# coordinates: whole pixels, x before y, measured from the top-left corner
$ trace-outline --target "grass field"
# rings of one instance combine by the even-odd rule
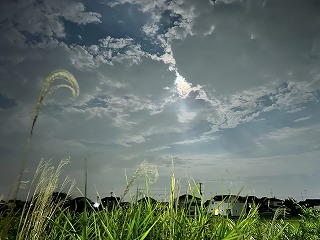
[[[58,188],[57,184],[60,172],[66,162],[62,162],[56,169],[49,163],[42,163],[38,169],[33,183],[36,187],[36,191],[30,198],[30,203],[18,212],[9,207],[0,214],[1,239],[17,239],[21,240],[30,239],[76,239],[80,240],[93,239],[109,239],[113,240],[124,239],[204,239],[255,239],[259,240],[268,239],[295,239],[299,240],[320,239],[320,214],[312,209],[305,209],[301,217],[282,216],[277,213],[267,216],[259,215],[257,206],[251,209],[237,218],[231,217],[216,216],[208,213],[205,207],[197,206],[197,214],[191,217],[186,209],[179,207],[175,200],[177,193],[175,189],[176,181],[173,174],[171,181],[172,186],[169,204],[165,205],[148,201],[138,204],[135,198],[132,202],[124,207],[115,207],[112,211],[105,208],[96,211],[88,205],[81,213],[76,213],[64,205],[64,200],[52,198],[53,194]]]

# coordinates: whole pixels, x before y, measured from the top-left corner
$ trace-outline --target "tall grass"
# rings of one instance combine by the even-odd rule
[[[243,211],[240,217],[234,218],[227,216],[216,216],[212,213],[208,214],[207,208],[202,205],[197,205],[197,214],[190,216],[188,209],[177,204],[177,197],[180,191],[173,173],[171,179],[171,187],[169,203],[155,203],[148,198],[144,201],[139,202],[134,197],[129,204],[124,206],[120,204],[113,209],[103,208],[96,210],[92,209],[84,213],[77,214],[67,208],[63,208],[61,202],[52,201],[52,193],[57,189],[58,179],[62,168],[68,161],[64,159],[55,169],[49,162],[41,162],[36,172],[33,184],[38,187],[31,198],[31,204],[26,206],[23,212],[14,216],[9,239],[74,239],[78,240],[91,239],[103,240],[108,239],[112,240],[125,239],[129,240],[134,239],[201,239],[205,240],[210,239],[214,240],[223,239],[254,239],[258,240],[281,239],[319,239],[320,214],[309,209],[296,226],[285,220],[280,211],[277,211],[272,219],[267,220],[260,217],[257,205],[248,211]],[[1,218],[0,225],[2,225],[3,218]]]
[[[45,99],[51,94],[57,90],[61,88],[67,88],[71,93],[73,97],[77,97],[79,94],[79,86],[77,81],[73,75],[69,71],[59,69],[51,72],[44,80],[41,85],[41,88],[37,103],[36,103],[35,107],[31,121],[31,124],[26,143],[24,147],[21,161],[20,166],[20,170],[16,181],[12,190],[12,194],[11,198],[16,199],[24,172],[26,166],[30,148],[30,146],[35,126]],[[66,82],[62,84],[55,84],[60,80]]]
[[[73,75],[69,71],[59,69],[51,72],[44,80],[41,85],[41,88],[38,100],[35,106],[30,128],[25,145],[22,152],[22,156],[20,165],[20,169],[16,180],[9,194],[8,198],[10,199],[17,200],[18,192],[21,186],[24,171],[26,166],[30,148],[34,128],[38,118],[45,99],[52,93],[57,90],[61,88],[67,88],[71,93],[73,97],[77,97],[79,94],[79,86],[77,81]],[[12,208],[15,206],[15,202],[13,202],[12,207],[8,214],[6,215],[5,220],[0,231],[0,239],[5,239],[7,235],[11,219],[14,213]],[[58,79],[64,81],[64,83],[58,83]]]
[[[53,193],[57,191],[59,178],[62,169],[69,161],[69,159],[63,159],[56,168],[53,167],[50,161],[41,161],[36,170],[31,186],[35,185],[35,189],[33,195],[31,199],[30,204],[26,205],[21,215],[19,224],[18,233],[16,239],[20,240],[31,239],[45,239],[46,235],[45,231],[50,220],[50,219],[54,218],[54,215],[57,211],[64,203],[68,199],[54,199],[54,195]],[[71,181],[67,178],[63,182],[61,188],[57,192],[62,192],[65,188]],[[70,195],[74,182],[71,182],[71,184],[66,195],[66,196]]]
[[[148,178],[149,182],[152,183],[156,181],[158,177],[158,172],[157,167],[153,164],[143,161],[136,169],[135,173],[133,175],[130,180],[131,181],[127,181],[127,184],[123,194],[122,194],[120,198],[120,203],[128,193],[133,185],[136,181],[139,178],[144,175]]]

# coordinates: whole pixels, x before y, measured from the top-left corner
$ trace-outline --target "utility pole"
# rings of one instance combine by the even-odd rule
[[[145,197],[144,192],[143,194],[144,190],[145,189],[139,188],[137,188],[137,192],[138,196],[142,196]]]
[[[198,183],[199,185],[199,189],[201,197],[203,195],[202,190],[202,184],[204,183],[200,182]]]
[[[115,194],[113,186],[110,190],[111,190],[110,193],[111,197],[115,197]]]
[[[186,189],[186,195],[188,195],[189,185],[187,184],[185,185]]]

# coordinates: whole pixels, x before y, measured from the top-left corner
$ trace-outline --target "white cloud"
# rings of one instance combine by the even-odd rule
[[[99,44],[92,45],[88,47],[82,47],[86,52],[86,53],[90,54],[89,58],[93,60],[95,66],[99,66],[102,64],[106,64],[113,65],[117,63],[121,63],[136,64],[140,63],[142,61],[142,57],[152,58],[152,55],[142,50],[140,45],[135,43],[132,38],[113,38],[109,36],[109,37],[99,40]]]
[[[197,115],[197,113],[195,112],[190,112],[185,111],[177,113],[178,118],[178,122],[183,123],[187,123],[193,120]]]
[[[212,141],[214,141],[218,139],[218,137],[216,136],[208,136],[204,135],[198,138],[186,140],[181,141],[173,143],[173,145],[185,145],[201,143]]]
[[[226,4],[230,4],[235,2],[239,2],[240,1],[241,2],[243,0],[217,0],[217,2],[222,2]]]
[[[311,115],[308,116],[294,120],[294,122],[301,122],[307,120],[308,120],[313,116]]]
[[[118,96],[108,96],[104,95],[100,96],[98,95],[101,90],[98,89],[94,96],[89,95],[76,105],[74,106],[67,106],[65,110],[71,113],[74,112],[85,114],[88,117],[92,118],[97,117],[101,118],[106,117],[112,121],[114,126],[121,128],[129,129],[138,124],[133,120],[129,120],[131,115],[136,113],[143,112],[151,116],[151,115],[160,114],[164,109],[171,102],[170,98],[166,99],[166,100],[159,103],[154,103],[151,99],[140,97],[134,95]],[[112,84],[116,87],[122,87],[117,84],[112,82],[111,84],[106,83],[106,87],[112,86]]]
[[[286,113],[296,113],[301,111],[306,108],[304,107],[298,107],[294,108],[290,110],[286,111]]]
[[[291,139],[296,138],[303,132],[310,130],[309,128],[297,128],[283,127],[285,128],[278,129],[270,133],[265,136],[265,139],[268,139],[276,141],[282,141]]]
[[[144,25],[143,28],[144,33],[151,36],[157,35],[156,34],[159,29],[160,28],[156,25],[152,23],[148,23]]]
[[[78,45],[71,45],[70,47],[66,47],[68,52],[70,52],[70,56],[69,57],[72,64],[73,65],[79,69],[81,69],[84,67],[93,69],[91,68],[93,68],[97,67],[97,63],[94,58],[87,50],[82,47]]]
[[[206,97],[206,101],[213,107],[208,114],[208,121],[219,128],[232,128],[242,123],[252,121],[258,117],[263,113],[274,110],[291,111],[296,112],[299,105],[316,100],[316,98],[310,83],[306,82],[295,83],[290,81],[288,84],[284,84],[277,86],[272,85],[268,88],[264,87],[253,89],[249,89],[245,91],[234,94],[230,96],[216,97],[210,94]]]
[[[156,56],[153,56],[153,59],[161,61],[165,62],[164,63],[169,65],[169,70],[171,71],[175,71],[176,69],[176,63],[175,59],[173,55],[171,46],[163,37],[159,36],[158,38],[160,41],[165,53],[161,56],[160,57]]]
[[[215,27],[213,24],[208,31],[203,34],[205,36],[207,36],[212,35],[213,31],[214,31]]]
[[[175,71],[176,77],[175,81],[174,83],[176,87],[176,89],[175,89],[178,94],[180,98],[185,99],[189,96],[191,92],[197,92],[197,94],[196,98],[199,99],[207,100],[207,96],[203,89],[202,89],[203,87],[199,85],[195,86],[192,86],[192,84],[186,81],[186,79],[182,76],[181,76],[177,70]]]
[[[113,38],[109,36],[108,37],[104,39],[100,39],[99,42],[101,42],[101,44],[100,46],[102,47],[114,49],[120,49],[125,47],[128,46],[132,45],[133,41],[133,39],[131,38]]]
[[[2,13],[0,19],[0,21],[4,23],[4,26],[12,27],[20,32],[26,32],[36,36],[40,36],[42,41],[46,42],[51,39],[60,38],[65,38],[66,35],[62,19],[68,20],[79,24],[96,23],[100,22],[101,15],[98,13],[90,12],[86,12],[83,3],[75,1],[68,1],[68,2],[59,0],[40,2],[33,0],[31,1],[20,1],[16,2],[8,1],[3,2],[1,6]]]
[[[80,24],[96,23],[100,23],[101,22],[100,18],[102,17],[100,13],[92,12],[86,12],[84,5],[80,2],[76,2],[68,1],[69,2],[62,1],[58,1],[54,0],[56,1],[52,1],[51,6],[49,6],[53,12],[59,11],[61,16],[67,20]]]
[[[176,78],[175,83],[177,91],[177,93],[180,95],[178,96],[184,99],[187,98],[192,90],[192,84],[186,81],[184,77],[182,77],[177,71],[176,73]]]
[[[290,109],[298,104],[304,103],[312,101],[316,101],[316,97],[314,91],[311,86],[312,83],[308,82],[288,82],[287,86],[281,89],[280,88],[278,94],[276,97],[277,99],[276,104],[286,109]]]
[[[161,146],[163,147],[154,148],[147,151],[148,152],[157,152],[162,151],[167,149],[171,149],[170,148],[169,146]]]
[[[257,38],[256,34],[252,33],[250,37],[251,40],[255,40]]]
[[[320,149],[320,145],[318,140],[318,136],[320,131],[320,125],[313,125],[311,126],[307,126],[296,128],[288,127],[284,127],[279,129],[275,129],[268,133],[255,140],[255,142],[259,148],[260,155],[264,154],[269,156],[276,155],[292,155],[305,152],[316,151]]]
[[[155,60],[163,61],[165,63],[169,65],[169,71],[175,71],[176,75],[175,83],[177,92],[181,98],[186,98],[191,91],[199,91],[200,98],[204,98],[205,93],[201,90],[202,86],[198,85],[194,87],[183,78],[178,71],[175,59],[173,55],[170,42],[175,39],[185,39],[188,34],[192,35],[192,22],[195,17],[194,12],[194,7],[182,7],[184,1],[166,3],[165,1],[160,1],[152,4],[143,0],[136,0],[132,1],[128,0],[118,0],[108,4],[111,6],[127,3],[140,5],[143,12],[147,12],[152,14],[151,22],[146,23],[143,27],[144,32],[148,35],[154,36],[159,28],[158,25],[164,11],[170,11],[174,14],[181,16],[181,19],[163,34],[157,36],[157,40],[159,40],[165,52],[162,56],[159,57],[155,55],[145,53],[141,50],[139,45],[132,45],[131,49],[126,51],[125,55],[117,53],[117,56],[112,57],[112,61],[124,62],[122,61],[129,58],[135,63],[140,62],[141,56],[145,56]],[[120,46],[122,47],[126,47],[131,40]],[[104,44],[103,46],[110,45],[108,40],[108,44]]]
[[[183,0],[176,1],[172,1],[168,2],[164,0],[159,1],[139,0],[116,0],[108,4],[111,6],[114,6],[120,4],[128,3],[132,4],[139,5],[143,12],[151,14],[151,20],[143,26],[143,30],[147,35],[154,36],[156,31],[160,28],[158,26],[160,22],[162,14],[166,11],[169,11],[176,15],[182,16],[181,17],[180,21],[176,22],[171,28],[167,29],[166,33],[161,37],[165,37],[169,41],[176,39],[185,39],[188,34],[193,35],[192,28],[193,19],[195,18],[194,7],[186,5]]]
[[[139,144],[145,142],[147,139],[146,140],[145,136],[139,135],[135,135],[131,136],[126,136],[122,138],[116,140],[115,143],[116,143],[123,146],[127,147],[131,147],[134,144]]]

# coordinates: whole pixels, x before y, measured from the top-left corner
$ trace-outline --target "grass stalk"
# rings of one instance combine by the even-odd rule
[[[42,239],[45,235],[45,230],[48,224],[48,219],[51,219],[58,209],[63,203],[63,200],[58,202],[54,201],[53,194],[56,190],[58,186],[59,177],[62,169],[65,165],[69,163],[69,159],[63,159],[56,168],[53,167],[50,161],[41,161],[35,173],[35,175],[31,185],[36,185],[30,204],[25,206],[24,210],[21,216],[18,233],[16,240],[34,239]],[[61,185],[65,186],[69,182],[68,179]]]
[[[8,197],[16,201],[21,183],[26,166],[29,155],[30,147],[34,128],[44,101],[46,97],[58,89],[63,88],[69,89],[73,97],[77,97],[79,94],[79,86],[77,81],[73,75],[69,71],[59,69],[51,72],[45,79],[42,83],[39,97],[34,110],[30,130],[28,134],[27,139],[22,151],[21,163],[20,164],[20,169],[18,173],[17,179],[15,180]],[[0,239],[6,239],[8,232],[13,213],[15,202],[12,203],[12,208],[7,215],[2,228],[0,232]],[[68,84],[54,84],[59,79],[64,81]]]

